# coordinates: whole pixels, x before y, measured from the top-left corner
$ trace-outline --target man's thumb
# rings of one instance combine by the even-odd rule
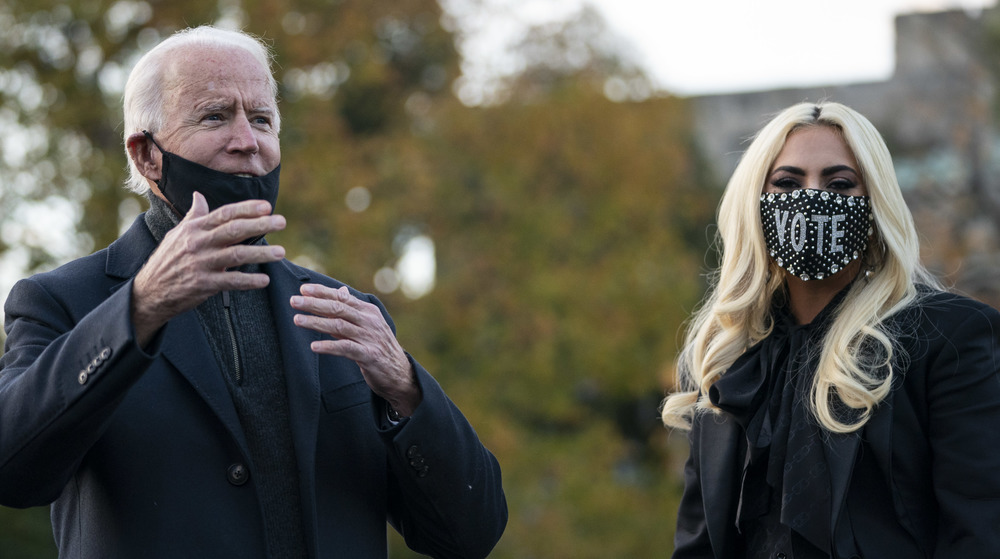
[[[199,217],[207,214],[209,209],[206,198],[200,193],[196,191],[193,193],[191,206],[186,217]]]

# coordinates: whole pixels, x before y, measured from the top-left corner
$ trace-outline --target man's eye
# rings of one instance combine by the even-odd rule
[[[203,120],[214,121],[218,121],[222,119],[221,115],[217,114],[212,114],[205,116]]]

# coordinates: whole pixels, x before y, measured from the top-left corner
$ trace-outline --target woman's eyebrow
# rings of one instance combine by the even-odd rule
[[[792,166],[782,166],[774,169],[771,173],[772,174],[776,172],[782,171],[798,175],[804,175],[806,174],[804,170],[800,168]]]
[[[826,168],[821,172],[821,176],[828,176],[844,171],[848,171],[858,176],[858,172],[850,166],[846,165],[835,165]]]

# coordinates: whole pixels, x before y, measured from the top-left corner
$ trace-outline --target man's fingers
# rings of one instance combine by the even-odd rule
[[[194,192],[192,200],[192,206],[183,219],[175,235],[185,231],[192,235],[199,236],[201,231],[210,235],[202,241],[196,241],[194,245],[198,247],[213,246],[223,247],[237,243],[249,238],[257,237],[284,229],[287,223],[283,215],[271,215],[271,205],[265,200],[251,200],[225,205],[209,213],[207,202],[202,193]]]
[[[298,326],[305,328],[340,339],[350,339],[356,342],[364,336],[365,330],[348,321],[341,318],[323,317],[310,314],[295,314],[292,321]]]
[[[206,223],[211,227],[216,227],[230,221],[241,219],[261,217],[270,215],[272,210],[271,206],[267,201],[261,200],[247,200],[239,202],[225,205],[209,213],[206,218]]]
[[[341,302],[320,298],[304,296],[293,296],[291,300],[292,307],[303,312],[307,312],[321,316],[342,318],[357,322],[360,314],[357,310]]]
[[[278,261],[285,257],[285,249],[279,245],[233,245],[222,249],[205,254],[205,266],[211,270],[222,270],[238,267],[247,264],[260,264]]]
[[[195,301],[195,306],[212,296],[218,293],[226,291],[244,291],[264,288],[269,284],[270,280],[266,273],[248,273],[236,271],[224,271],[202,275],[197,289],[191,289],[189,296]]]
[[[214,293],[230,290],[239,290],[241,291],[259,289],[266,287],[269,283],[269,277],[265,273],[259,273],[225,272],[218,284],[218,289],[213,290]]]
[[[376,317],[380,321],[384,321],[380,313],[372,306],[355,298],[345,289],[336,290],[315,284],[306,284],[299,290],[303,295],[291,297],[290,305],[296,310],[328,318],[338,318],[360,326],[364,325],[366,321]]]
[[[313,352],[344,357],[356,361],[360,361],[363,357],[363,353],[360,349],[360,345],[350,340],[340,339],[329,339],[325,340],[318,340],[311,342],[310,348]]]
[[[286,220],[282,215],[270,215],[236,218],[226,221],[219,221],[217,214],[221,209],[204,216],[204,221],[191,223],[193,227],[207,233],[206,242],[210,246],[223,247],[229,246],[249,238],[262,236],[285,228]]]
[[[285,220],[283,216],[267,216],[252,218],[238,218],[221,224],[212,230],[212,236],[215,243],[224,246],[252,237],[256,237],[280,230],[285,228]]]
[[[353,296],[345,285],[337,289],[318,284],[303,284],[300,289],[301,296],[336,302],[362,312],[366,310],[374,310],[374,306]]]
[[[355,299],[346,286],[342,286],[336,289],[320,284],[312,283],[308,283],[301,286],[300,291],[303,295],[322,297],[337,300],[348,300]]]

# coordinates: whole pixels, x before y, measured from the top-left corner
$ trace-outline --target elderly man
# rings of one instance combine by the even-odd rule
[[[259,239],[286,226],[283,216],[272,214],[280,170],[279,116],[268,50],[249,35],[205,27],[174,34],[143,57],[130,75],[125,94],[125,142],[132,172],[130,187],[147,192],[151,206],[122,237],[102,251],[17,283],[6,302],[7,347],[0,366],[0,504],[19,507],[52,504],[53,527],[61,558],[385,558],[387,519],[414,550],[438,557],[486,557],[504,530],[507,513],[498,464],[433,378],[399,347],[390,318],[378,299],[284,260],[284,250]]]

